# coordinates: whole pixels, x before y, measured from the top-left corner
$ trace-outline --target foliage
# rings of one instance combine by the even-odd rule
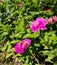
[[[36,32],[35,33],[31,32],[30,28],[29,27],[32,21],[36,19],[38,17],[42,17],[46,19],[47,19],[52,16],[55,15],[57,15],[57,0],[2,0],[0,3],[0,61],[1,65],[8,65],[6,64],[10,65],[14,64],[15,65],[19,63],[21,65],[21,64],[24,65],[22,64],[27,65],[34,65],[43,64],[43,65],[47,63],[47,62],[54,63],[52,64],[57,65],[57,58],[56,60],[57,56],[57,23],[53,24],[47,24],[47,30],[44,30]],[[26,38],[30,38],[32,41],[30,47],[27,49],[26,50],[23,55],[17,54],[15,53],[13,48],[15,44],[23,39],[25,39]],[[19,2],[20,3],[23,5],[20,7],[18,7]]]

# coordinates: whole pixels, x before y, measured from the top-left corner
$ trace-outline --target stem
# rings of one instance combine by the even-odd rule
[[[33,53],[30,52],[33,57],[36,61],[38,65],[40,65],[39,60],[35,57]]]

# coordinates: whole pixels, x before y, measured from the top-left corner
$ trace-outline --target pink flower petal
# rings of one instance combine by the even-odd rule
[[[31,40],[29,39],[26,39],[22,40],[22,46],[26,49],[30,46],[31,42]]]
[[[24,52],[24,47],[20,44],[22,43],[16,43],[16,45],[14,47],[15,52],[19,54],[23,54]]]
[[[37,32],[39,30],[45,30],[46,28],[46,19],[42,18],[37,18],[36,20],[31,23],[30,28],[32,32]]]

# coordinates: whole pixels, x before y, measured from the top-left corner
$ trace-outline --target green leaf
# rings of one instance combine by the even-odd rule
[[[40,32],[39,31],[35,33],[30,33],[32,34],[29,33],[23,36],[23,38],[37,38],[39,36]]]
[[[53,64],[56,65],[57,65],[57,61]]]
[[[10,42],[8,40],[5,46],[4,44],[4,48],[3,46],[2,51],[5,51],[8,45],[10,45]]]
[[[47,61],[52,62],[51,59],[52,59],[56,56],[53,54],[49,54],[47,59],[44,60]]]
[[[6,59],[7,59],[14,54],[13,52],[11,53],[6,55]]]
[[[7,20],[11,18],[11,17],[17,13],[18,13],[18,11],[17,9],[14,13],[10,13],[12,14],[8,16],[5,20]]]
[[[3,32],[2,34],[3,36],[8,35],[8,32]]]
[[[43,53],[43,55],[47,55],[49,57],[44,60],[46,61],[52,62],[51,59],[53,59],[55,57],[54,50],[49,50],[51,51],[45,50],[47,51],[42,51]]]
[[[40,2],[40,0],[32,0],[34,4],[35,3],[36,4]]]
[[[9,43],[11,44],[15,44],[21,40],[13,40]]]

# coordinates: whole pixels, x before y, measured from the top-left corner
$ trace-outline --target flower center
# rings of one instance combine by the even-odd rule
[[[24,43],[24,46],[27,47],[29,45],[26,43]]]

